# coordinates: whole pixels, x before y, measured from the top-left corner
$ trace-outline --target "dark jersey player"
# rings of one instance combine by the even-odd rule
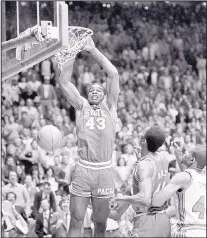
[[[105,237],[106,221],[110,212],[109,207],[109,200],[114,194],[112,163],[111,160],[116,131],[115,128],[117,117],[116,111],[119,92],[119,78],[117,70],[111,63],[95,46],[93,40],[89,38],[85,49],[90,52],[94,59],[100,64],[107,74],[108,76],[106,84],[106,90],[101,84],[95,83],[90,86],[88,96],[88,100],[84,99],[79,93],[75,86],[70,81],[73,68],[74,59],[67,62],[64,66],[63,70],[60,75],[58,82],[64,94],[76,111],[76,122],[78,142],[78,148],[79,160],[74,172],[70,188],[71,198],[70,210],[71,214],[71,218],[69,234],[70,237],[75,237],[80,236],[86,210],[91,199],[95,229],[95,237]]]
[[[123,195],[119,195],[115,198],[111,200],[111,206],[115,208],[111,210],[110,217],[111,218],[116,220],[120,218],[120,217],[131,204],[136,214],[134,218],[134,226],[132,232],[131,237],[170,237],[170,224],[169,219],[166,213],[167,203],[166,203],[159,207],[153,207],[151,204],[151,200],[154,194],[161,190],[169,181],[168,167],[169,163],[169,159],[163,156],[158,150],[163,144],[165,141],[165,136],[163,131],[156,125],[146,128],[142,133],[140,140],[141,152],[142,158],[137,162],[133,172],[132,189],[132,194],[134,195],[129,196]],[[118,202],[118,206],[114,205]]]

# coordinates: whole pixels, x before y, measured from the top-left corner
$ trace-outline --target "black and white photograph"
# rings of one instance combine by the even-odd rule
[[[206,73],[207,43],[206,33],[207,7],[205,1],[33,1],[5,1],[1,3],[1,237],[6,238],[123,237],[206,237]]]

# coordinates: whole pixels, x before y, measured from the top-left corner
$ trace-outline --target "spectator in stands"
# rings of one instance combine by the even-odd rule
[[[25,100],[25,103],[27,99],[31,99],[34,100],[34,99],[37,95],[38,94],[34,91],[33,90],[32,85],[29,83],[28,82],[25,89],[20,95],[20,97]]]
[[[32,176],[29,174],[28,173],[25,177],[25,181],[24,185],[26,188],[29,194],[30,198],[30,205],[32,210],[33,210],[34,200],[35,195],[38,191],[38,189],[34,184],[32,181]]]
[[[43,199],[42,201],[41,199],[41,208],[42,212],[39,214],[37,214],[36,219],[35,233],[36,233],[38,237],[42,238],[43,237],[52,237],[51,232],[51,223],[52,213],[51,213],[49,201],[47,199]]]
[[[28,232],[28,226],[25,220],[23,219],[26,219],[23,212],[22,214],[18,211],[18,207],[15,206],[17,196],[16,195],[14,192],[8,192],[6,195],[6,201],[5,199],[2,203],[2,212],[4,216],[5,220],[7,226],[11,226],[10,227],[6,227],[4,237],[26,237],[26,235]]]
[[[9,173],[12,171],[16,171],[16,165],[15,161],[13,157],[9,157],[8,155],[5,166],[3,168],[2,173],[5,179],[4,181],[5,183],[9,183],[9,178],[8,180],[9,176]]]
[[[115,169],[120,177],[122,181],[122,183],[126,183],[128,179],[131,168],[128,166],[127,165],[127,164],[123,156],[122,156],[118,159],[117,166],[116,165]]]
[[[51,184],[51,189],[54,193],[55,192],[58,190],[58,183],[57,183],[55,178],[54,175],[54,171],[50,166],[46,171],[46,173],[45,180]]]
[[[8,124],[5,125],[3,131],[3,135],[6,139],[8,143],[13,143],[15,139],[19,137],[19,134],[21,129],[19,124],[15,121],[13,116],[11,116],[10,115]]]
[[[24,214],[25,212],[25,218],[29,217],[31,213],[30,200],[29,194],[25,187],[21,184],[17,182],[17,173],[14,171],[10,171],[9,174],[9,183],[2,188],[2,191],[3,199],[5,199],[8,192],[14,192],[16,195],[16,200],[15,204],[20,214]]]
[[[54,237],[66,237],[68,236],[68,232],[70,223],[70,213],[69,209],[70,203],[68,197],[64,197],[60,202],[60,206],[61,210],[53,214],[53,216],[51,220],[51,233],[52,233]]]
[[[24,184],[25,178],[25,173],[24,166],[22,164],[18,164],[16,167],[17,179],[18,183],[23,184]]]
[[[52,104],[53,100],[55,100],[57,98],[56,93],[53,86],[50,83],[50,77],[46,76],[44,78],[44,84],[41,85],[38,89],[38,95],[40,98],[43,109],[43,113],[47,112],[46,111],[46,107],[48,109],[52,108]]]
[[[54,213],[55,212],[57,211],[57,207],[55,198],[54,194],[51,189],[51,186],[49,182],[45,182],[44,184],[43,191],[38,192],[35,194],[34,203],[34,214],[36,218],[38,214],[42,212],[42,209],[41,204],[42,200],[47,200],[49,204],[49,209],[52,209]]]

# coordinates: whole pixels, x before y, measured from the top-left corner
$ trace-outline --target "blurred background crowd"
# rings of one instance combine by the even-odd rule
[[[166,142],[162,149],[171,153],[170,142],[175,138],[180,138],[184,145],[184,150],[191,148],[197,143],[206,144],[206,7],[200,3],[196,4],[182,5],[158,2],[145,5],[138,3],[114,3],[110,4],[75,2],[69,2],[69,19],[70,25],[88,27],[94,31],[93,39],[98,49],[106,55],[119,71],[121,92],[118,103],[118,116],[116,141],[112,158],[116,173],[116,192],[124,192],[130,184],[133,167],[137,159],[134,153],[133,145],[139,145],[139,133],[147,126],[157,123],[166,132]],[[22,194],[17,193],[16,204],[23,208],[25,220],[36,217],[41,206],[38,202],[38,196],[43,190],[53,194],[49,204],[53,211],[57,211],[60,203],[69,194],[68,187],[70,183],[71,174],[78,158],[74,108],[66,100],[55,80],[57,76],[55,58],[50,58],[2,83],[2,182],[4,199],[8,199],[7,193],[11,182],[17,179],[18,184],[22,185]],[[90,56],[87,52],[81,52],[76,59],[72,81],[83,96],[87,98],[87,87],[93,82],[105,83],[107,76],[102,69]],[[39,128],[49,124],[57,126],[65,136],[63,146],[53,154],[44,151],[38,148],[36,138]],[[24,26],[29,21],[34,22],[29,1],[23,6],[31,14],[29,19],[20,18],[20,23]],[[11,38],[13,33],[14,21],[11,17],[7,33]],[[124,224],[121,232],[124,237],[130,229],[131,222]],[[42,6],[45,15],[49,16],[52,12],[45,2]],[[90,219],[86,220],[85,228],[89,228],[88,223]],[[175,163],[171,163],[171,167],[175,167]]]

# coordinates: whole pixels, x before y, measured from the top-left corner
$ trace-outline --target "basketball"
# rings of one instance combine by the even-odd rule
[[[37,138],[37,142],[40,147],[44,150],[48,152],[50,152],[54,151],[61,146],[62,140],[62,135],[59,129],[56,127],[52,125],[49,125],[42,127],[39,132]]]

